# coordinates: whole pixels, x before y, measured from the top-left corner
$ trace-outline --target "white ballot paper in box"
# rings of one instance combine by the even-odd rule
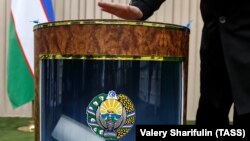
[[[104,139],[98,136],[88,127],[78,122],[71,118],[64,115],[62,115],[59,120],[52,133],[52,137],[59,141],[105,141]]]

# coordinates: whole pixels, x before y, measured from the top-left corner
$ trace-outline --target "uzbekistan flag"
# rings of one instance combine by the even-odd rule
[[[12,0],[11,7],[11,15],[9,27],[9,44],[8,48],[7,69],[7,90],[9,98],[13,107],[16,108],[33,100],[34,98],[34,41],[33,26],[36,24],[45,22],[54,21],[54,14],[52,6],[51,0]]]

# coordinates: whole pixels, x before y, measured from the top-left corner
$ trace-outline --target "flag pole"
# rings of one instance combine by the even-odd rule
[[[29,132],[33,133],[35,129],[34,120],[34,112],[35,114],[34,109],[34,99],[31,104],[33,105],[31,105],[32,107],[32,114],[31,121],[28,122],[30,122],[29,125],[25,126],[18,127],[17,130],[20,131],[25,132]]]

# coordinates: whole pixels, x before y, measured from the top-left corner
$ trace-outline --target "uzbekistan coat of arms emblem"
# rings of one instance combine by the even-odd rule
[[[135,108],[131,100],[126,96],[122,94],[117,95],[115,91],[109,91],[108,95],[104,93],[100,94],[93,98],[93,99],[88,106],[86,111],[87,115],[87,122],[90,128],[98,135],[106,139],[107,140],[116,140],[126,135],[130,130],[133,126],[135,122]]]

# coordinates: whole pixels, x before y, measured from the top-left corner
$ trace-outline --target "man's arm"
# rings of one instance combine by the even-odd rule
[[[142,16],[141,20],[145,20],[149,18],[156,10],[158,10],[161,5],[165,0],[132,0],[130,4],[131,5],[139,8],[143,14],[143,18]]]

